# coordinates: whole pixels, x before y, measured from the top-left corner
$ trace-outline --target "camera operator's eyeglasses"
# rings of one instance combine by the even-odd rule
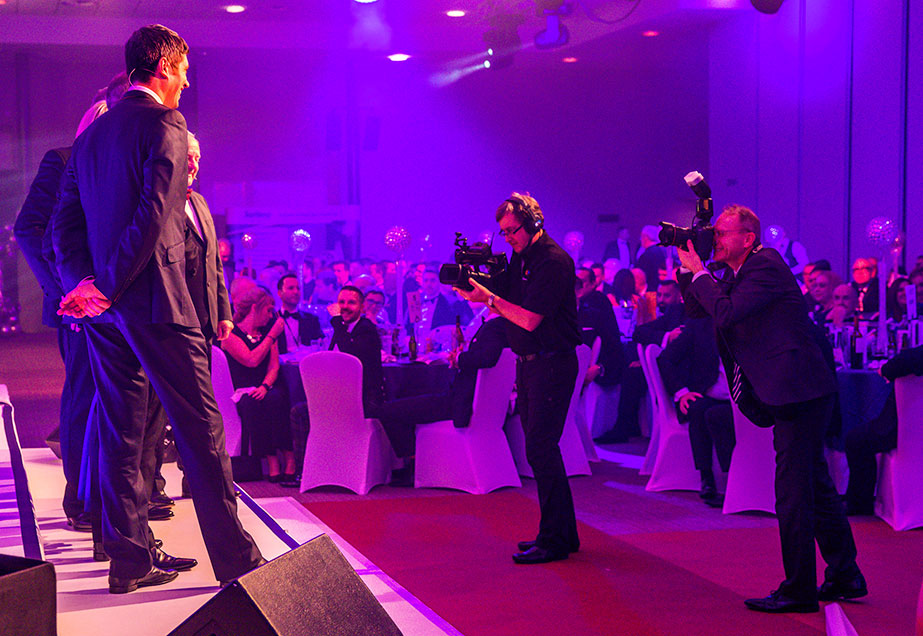
[[[502,230],[502,229],[498,232],[500,236],[505,237],[514,234],[520,230],[524,226],[521,224],[515,228],[508,230]]]

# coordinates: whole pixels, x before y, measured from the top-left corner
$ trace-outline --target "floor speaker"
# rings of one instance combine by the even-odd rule
[[[0,633],[4,636],[56,636],[56,579],[53,565],[47,562],[8,555],[0,555]]]
[[[357,636],[401,636],[401,632],[327,535],[321,535],[244,575],[223,589],[172,632],[168,636]]]

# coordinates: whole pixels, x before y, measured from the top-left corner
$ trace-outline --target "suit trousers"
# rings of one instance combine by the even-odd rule
[[[774,419],[773,442],[776,454],[775,492],[785,578],[779,589],[784,594],[799,601],[811,602],[816,600],[816,569],[815,540],[827,565],[825,580],[846,580],[858,574],[855,543],[845,512],[845,503],[833,485],[823,451],[823,439],[837,395],[832,394],[814,400],[769,408]]]
[[[397,456],[401,458],[408,458],[415,454],[415,429],[416,425],[452,419],[452,410],[453,396],[451,392],[436,394],[428,394],[393,400],[382,404],[373,409],[369,416],[379,419]]]
[[[729,400],[721,400],[705,395],[692,402],[688,408],[689,434],[695,468],[700,471],[705,471],[709,474],[713,474],[713,455],[717,455],[721,469],[726,473],[729,469],[731,456],[735,443],[732,412]]]
[[[148,442],[160,433],[148,427],[149,388],[155,389],[172,424],[178,452],[183,460],[202,534],[217,580],[233,579],[254,567],[262,557],[251,537],[243,529],[238,518],[222,422],[213,393],[208,366],[205,341],[199,329],[169,324],[100,324],[88,326],[93,372],[99,398],[100,420],[100,485],[104,517],[104,547],[111,558],[110,571],[111,576],[130,578],[144,576],[151,567],[147,507],[152,483],[143,471],[153,472],[153,460],[146,462]]]
[[[518,410],[525,435],[526,457],[535,477],[541,515],[539,530],[536,540],[539,547],[557,553],[578,550],[579,544],[573,500],[559,446],[578,370],[576,353],[571,352],[517,363]]]
[[[846,496],[848,513],[853,514],[874,515],[874,501],[878,474],[877,453],[887,452],[897,447],[897,419],[895,395],[892,388],[881,412],[876,418],[851,427],[844,435],[845,451],[849,469],[849,478]]]
[[[64,513],[69,517],[75,517],[84,511],[84,504],[79,496],[78,489],[85,437],[91,404],[96,391],[91,370],[86,333],[82,325],[77,332],[69,324],[58,326],[58,342],[65,369],[65,380],[61,395],[59,428],[62,463],[66,481],[63,502]]]

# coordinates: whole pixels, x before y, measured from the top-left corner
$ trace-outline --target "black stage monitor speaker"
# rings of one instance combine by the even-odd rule
[[[222,590],[172,632],[170,636],[401,636],[401,632],[327,535],[321,535],[241,577]]]
[[[4,636],[56,636],[56,579],[53,565],[48,562],[7,555],[0,555],[0,633]]]

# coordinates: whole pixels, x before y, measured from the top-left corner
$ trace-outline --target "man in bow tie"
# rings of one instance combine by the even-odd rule
[[[297,310],[301,299],[301,292],[297,277],[293,274],[289,273],[280,278],[277,284],[278,293],[282,306],[281,315],[285,323],[284,338],[280,338],[278,342],[280,354],[294,351],[301,346],[305,346],[316,340],[323,338],[319,320],[315,315]]]

